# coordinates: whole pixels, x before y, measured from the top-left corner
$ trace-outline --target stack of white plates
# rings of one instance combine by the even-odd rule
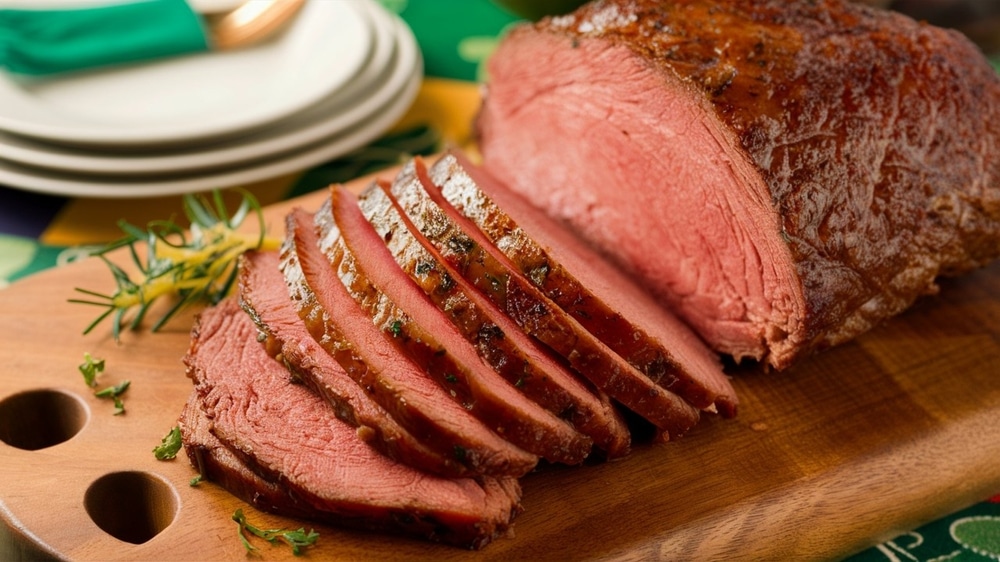
[[[196,55],[45,80],[27,80],[0,73],[0,185],[59,195],[103,197],[143,197],[231,187],[303,170],[368,144],[389,129],[412,104],[423,74],[422,58],[413,35],[405,23],[372,0],[333,1],[309,0],[287,29],[264,43],[240,50]]]

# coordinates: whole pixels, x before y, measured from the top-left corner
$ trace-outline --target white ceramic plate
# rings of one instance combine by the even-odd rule
[[[188,0],[188,2],[196,12],[207,14],[216,14],[231,11],[239,7],[245,0]]]
[[[147,146],[204,141],[242,132],[279,120],[325,98],[344,85],[359,72],[373,45],[373,32],[358,3],[345,1],[309,0],[285,31],[258,45],[232,51],[195,54],[136,65],[93,71],[46,79],[27,79],[0,72],[0,129],[12,133],[75,146]]]
[[[177,194],[237,186],[303,170],[337,157],[371,142],[399,120],[413,102],[423,77],[423,66],[419,51],[415,50],[419,61],[410,70],[405,87],[385,105],[376,109],[370,117],[352,129],[283,155],[270,159],[210,173],[178,176],[167,179],[146,179],[130,177],[112,178],[90,178],[41,170],[0,160],[0,183],[30,191],[60,195],[105,198],[135,198]],[[406,42],[415,44],[415,38],[403,22],[397,19],[396,23],[401,43]]]
[[[248,160],[267,157],[312,143],[354,126],[385,104],[407,85],[412,70],[419,60],[417,45],[399,34],[391,15],[373,1],[358,2],[372,21],[374,32],[374,50],[361,72],[342,89],[304,111],[248,135],[201,148],[149,153],[132,153],[75,149],[37,142],[0,132],[0,158],[36,167],[84,174],[148,176],[156,174],[188,172],[224,167]]]

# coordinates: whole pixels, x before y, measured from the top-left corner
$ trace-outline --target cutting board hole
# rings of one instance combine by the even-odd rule
[[[82,430],[88,420],[88,409],[79,397],[59,390],[39,389],[15,394],[0,401],[0,440],[9,445],[23,450],[38,450],[57,445],[69,440]]]
[[[85,494],[84,502],[87,513],[100,528],[117,539],[134,544],[141,544],[147,542],[168,527],[176,516],[179,504],[178,496],[172,485],[155,475],[138,471],[121,471],[107,474],[99,478],[90,485]]]

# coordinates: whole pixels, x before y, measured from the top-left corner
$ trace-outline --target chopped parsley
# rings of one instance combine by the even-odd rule
[[[162,440],[161,444],[153,448],[154,457],[159,460],[167,460],[174,459],[179,451],[182,445],[181,433],[179,427],[175,426],[170,431]]]
[[[88,352],[84,352],[84,362],[77,367],[83,376],[85,384],[89,387],[97,389],[97,376],[105,371],[105,360],[95,358]],[[115,408],[113,412],[114,416],[124,414],[125,410],[121,395],[127,390],[130,385],[130,380],[125,380],[117,385],[94,391],[94,395],[99,398],[109,398],[113,400]]]
[[[90,387],[95,387],[97,383],[96,380],[98,374],[104,371],[105,365],[105,360],[95,358],[88,352],[84,352],[84,362],[78,366],[78,368],[84,378],[85,383]]]
[[[115,409],[113,413],[115,415],[119,415],[124,414],[125,410],[121,395],[127,390],[130,385],[130,380],[126,380],[112,387],[107,387],[99,391],[95,392],[95,396],[102,398],[111,398],[114,402]]]

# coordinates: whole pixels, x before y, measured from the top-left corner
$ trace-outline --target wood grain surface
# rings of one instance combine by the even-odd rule
[[[76,286],[108,291],[114,285],[105,265],[92,259],[29,277],[0,292],[0,437],[0,559],[51,557],[80,560],[247,560],[231,515],[239,507],[261,528],[313,526],[322,534],[309,559],[557,560],[574,559],[817,559],[841,557],[997,493],[1000,485],[1000,264],[942,284],[942,291],[856,341],[814,357],[784,373],[733,372],[742,410],[733,421],[708,417],[687,436],[670,444],[638,445],[629,457],[613,463],[572,468],[545,468],[524,478],[524,511],[513,534],[475,553],[395,537],[345,531],[257,512],[211,483],[188,485],[197,472],[183,459],[156,461],[150,451],[174,425],[191,388],[181,363],[194,310],[175,318],[162,333],[126,332],[120,344],[113,341],[107,324],[88,336],[80,335],[96,310],[67,302]],[[112,416],[112,402],[94,397],[77,370],[85,351],[107,360],[101,386],[131,379],[123,416]],[[320,192],[266,210],[272,233],[283,234],[282,217],[293,204],[314,210],[327,194]],[[127,542],[104,530],[119,521],[151,527],[141,545]],[[293,559],[290,549],[257,541],[262,559]],[[61,442],[34,451],[22,447],[54,435]]]

